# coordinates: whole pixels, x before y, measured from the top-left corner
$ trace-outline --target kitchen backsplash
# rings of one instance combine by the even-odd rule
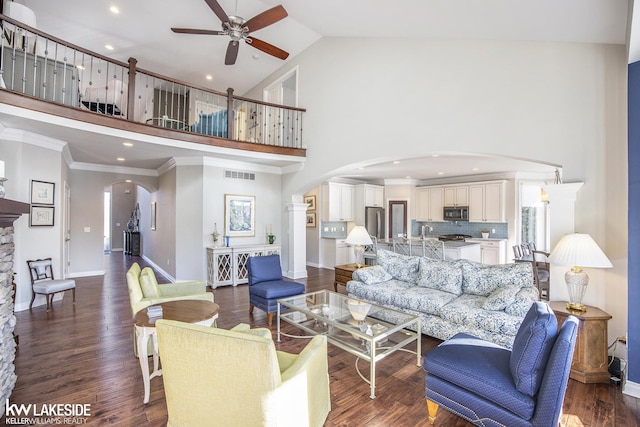
[[[487,230],[490,232],[489,237],[491,238],[508,239],[508,223],[483,223],[465,222],[461,221],[457,222],[421,222],[412,220],[411,227],[411,235],[416,237],[420,236],[422,226],[430,227],[434,228],[430,233],[428,228],[425,229],[425,236],[431,236],[436,237],[443,234],[463,234],[470,235],[475,238],[481,238],[481,231]],[[495,229],[495,233],[491,232]]]
[[[338,239],[347,237],[347,222],[343,221],[320,221],[320,237],[325,238],[338,238]]]

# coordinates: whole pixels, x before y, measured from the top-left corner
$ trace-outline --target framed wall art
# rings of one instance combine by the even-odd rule
[[[309,196],[305,196],[304,199],[304,203],[308,204],[307,210],[312,211],[316,210],[316,197],[315,195],[311,195]]]
[[[30,211],[30,226],[54,226],[54,206],[31,206]]]
[[[309,227],[316,227],[316,213],[314,212],[307,212],[306,215],[306,226]]]
[[[255,235],[255,217],[256,213],[255,196],[249,196],[225,194],[225,236],[234,237],[251,237]]]
[[[35,180],[31,180],[31,204],[38,205],[54,205],[54,196],[55,184],[51,182],[47,182]]]

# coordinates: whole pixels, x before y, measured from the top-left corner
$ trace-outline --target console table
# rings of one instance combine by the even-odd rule
[[[270,244],[257,244],[253,245],[242,245],[227,247],[207,247],[207,285],[214,289],[219,286],[231,285],[234,286],[248,282],[248,271],[247,262],[249,257],[254,256],[258,256],[280,254],[280,245]]]
[[[140,256],[140,232],[130,231],[123,231],[124,251],[124,255]]]
[[[610,376],[608,369],[608,354],[607,321],[613,317],[597,307],[587,306],[587,311],[583,313],[577,313],[566,308],[566,302],[553,301],[549,303],[557,318],[559,326],[571,315],[575,316],[579,321],[577,337],[571,369],[570,378],[585,383],[609,382]]]

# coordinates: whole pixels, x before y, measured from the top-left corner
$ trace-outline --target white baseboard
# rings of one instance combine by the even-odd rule
[[[640,398],[640,384],[638,383],[632,382],[627,380],[624,385],[622,392],[627,395],[637,398]]]
[[[142,254],[142,257],[145,261],[153,266],[164,278],[173,283],[176,281],[174,277],[169,274],[160,267],[146,256]]]
[[[292,271],[290,270],[286,272],[284,276],[290,279],[300,279],[308,277],[306,269],[298,271]]]
[[[308,261],[306,265],[311,267],[318,268],[322,268],[322,266],[320,264],[316,263],[310,263]]]
[[[97,276],[104,275],[106,271],[102,270],[97,270],[95,271],[90,271],[80,272],[70,273],[68,278],[77,278],[84,277]]]

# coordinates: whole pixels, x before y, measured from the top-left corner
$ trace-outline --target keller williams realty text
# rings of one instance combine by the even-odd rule
[[[14,425],[14,421],[29,419],[29,424],[70,424],[73,419],[73,423],[78,424],[86,423],[86,417],[91,417],[91,404],[15,404],[10,404],[8,398],[5,403],[5,423]]]

